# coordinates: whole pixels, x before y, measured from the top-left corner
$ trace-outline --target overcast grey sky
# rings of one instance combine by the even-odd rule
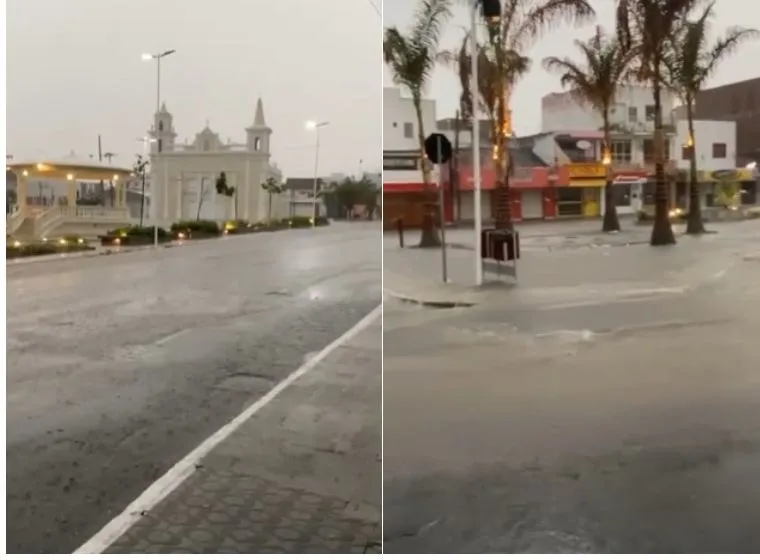
[[[287,176],[312,176],[314,163],[314,133],[305,131],[303,123],[312,118],[331,122],[321,133],[320,168],[323,174],[334,172],[356,173],[362,159],[364,171],[379,170],[382,145],[381,113],[382,21],[366,0],[7,0],[7,152],[18,158],[60,157],[74,150],[80,154],[97,153],[97,135],[102,133],[104,150],[117,153],[120,162],[129,165],[141,147],[135,139],[146,134],[155,108],[156,71],[154,63],[141,61],[141,54],[175,48],[178,52],[162,62],[162,97],[174,117],[179,142],[195,137],[209,119],[210,127],[225,139],[245,142],[244,128],[252,123],[257,95],[262,95],[267,122],[273,128],[272,155]]]
[[[561,91],[557,77],[544,71],[540,63],[547,55],[571,56],[575,55],[573,40],[587,38],[593,30],[593,25],[583,28],[561,27],[537,42],[528,54],[533,60],[533,69],[517,86],[512,103],[515,131],[521,135],[537,132],[540,127],[540,97],[552,91]],[[745,44],[738,53],[725,62],[712,81],[713,86],[760,76],[760,41],[752,41]],[[716,5],[715,32],[722,32],[727,26],[736,25],[760,28],[760,10],[747,8],[752,3],[747,0],[718,0]],[[454,72],[445,68],[438,68],[427,95],[438,100],[438,118],[453,116],[458,104],[459,85]],[[416,0],[383,0],[384,26],[396,26],[406,30],[414,11]],[[464,32],[463,28],[469,26],[469,16],[463,2],[459,2],[443,39],[442,48],[451,48],[460,45]],[[597,23],[610,30],[614,29],[614,10],[617,3],[613,0],[591,0],[597,14]],[[390,76],[386,69],[384,76],[384,85],[391,85]]]

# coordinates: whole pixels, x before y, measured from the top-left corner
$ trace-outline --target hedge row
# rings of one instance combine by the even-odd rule
[[[234,235],[287,229],[312,227],[312,220],[308,217],[296,217],[253,223],[242,220],[230,220],[221,225],[217,221],[207,220],[182,221],[172,224],[168,231],[163,228],[158,228],[158,242],[164,242],[176,239],[200,239],[216,237],[227,234]],[[130,226],[109,231],[106,235],[100,237],[102,245],[139,245],[152,244],[154,240],[154,226]],[[317,226],[329,225],[329,219],[319,216],[316,221]]]
[[[94,250],[94,247],[86,243],[82,238],[76,237],[62,237],[54,240],[46,241],[37,241],[28,243],[24,243],[7,238],[6,243],[6,259],[12,259],[39,256],[67,253],[89,251]]]

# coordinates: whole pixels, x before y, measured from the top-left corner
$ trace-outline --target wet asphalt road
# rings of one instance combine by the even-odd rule
[[[87,540],[178,460],[298,366],[311,353],[322,349],[373,309],[381,301],[381,236],[379,224],[336,225],[314,231],[293,231],[234,238],[160,251],[7,267],[7,297],[7,529],[9,553],[70,553]]]
[[[760,257],[741,256],[758,253],[760,226],[746,224],[747,235],[719,236],[681,243],[667,253],[646,247],[605,251],[608,266],[594,265],[597,252],[577,252],[573,266],[560,254],[527,255],[525,268],[562,270],[550,280],[569,300],[538,303],[529,297],[531,284],[477,307],[454,310],[429,310],[391,302],[384,307],[384,553],[760,553],[760,348],[757,337],[760,325],[755,302],[760,301]],[[560,285],[563,279],[578,291],[611,280],[610,289],[575,298]],[[640,274],[625,285],[617,275],[634,259]],[[630,293],[648,278],[664,289]]]

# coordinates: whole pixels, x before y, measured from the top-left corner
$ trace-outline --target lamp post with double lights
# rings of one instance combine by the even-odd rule
[[[480,121],[477,108],[478,104],[478,52],[477,33],[479,9],[482,9],[483,18],[490,21],[497,19],[501,16],[501,5],[500,0],[472,0],[471,8],[470,37],[471,75],[470,87],[473,109],[471,117],[472,125],[472,151],[475,241],[475,284],[479,286],[483,284],[482,249],[482,238],[481,234],[482,226],[481,187]]]
[[[160,53],[152,54],[146,53],[141,56],[144,61],[156,60],[157,69],[156,94],[156,116],[160,111],[161,71],[161,60],[166,57],[176,52],[175,48]],[[154,245],[158,246],[158,216],[154,214]],[[151,185],[152,193],[152,212],[157,214],[156,205],[154,184]],[[153,140],[158,143],[157,150],[161,152],[161,145],[158,141],[158,129],[153,131],[155,136]],[[147,148],[148,140],[145,139],[145,144]],[[165,184],[164,188],[169,187]]]
[[[311,130],[316,131],[315,163],[314,171],[313,192],[312,226],[316,227],[318,204],[318,170],[319,160],[320,138],[320,129],[325,126],[329,125],[329,121],[307,121],[306,126],[307,130]]]

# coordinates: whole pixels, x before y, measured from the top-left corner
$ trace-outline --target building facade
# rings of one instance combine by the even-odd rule
[[[654,203],[654,109],[649,89],[640,87],[623,87],[611,115],[612,130],[610,168],[603,165],[603,125],[601,117],[589,107],[579,105],[569,93],[551,94],[542,99],[542,126],[547,129],[544,134],[552,136],[555,147],[561,155],[554,160],[556,165],[568,167],[568,187],[560,190],[560,216],[577,214],[589,217],[603,214],[605,207],[605,186],[608,173],[612,176],[614,200],[619,213],[624,214],[650,210]],[[703,208],[718,205],[727,198],[725,193],[740,190],[745,204],[757,199],[757,186],[750,180],[746,180],[749,173],[741,169],[738,161],[735,123],[727,120],[695,120],[695,149]],[[666,93],[663,100],[666,172],[669,182],[671,208],[687,209],[690,160],[688,125],[683,107],[674,107],[676,97]]]
[[[267,219],[269,212],[269,197],[260,186],[270,177],[281,180],[281,172],[271,163],[270,142],[272,130],[265,121],[262,99],[258,99],[251,124],[246,129],[246,143],[223,142],[218,134],[208,126],[196,134],[193,142],[177,144],[173,117],[164,104],[155,116],[153,128],[148,132],[153,139],[150,156],[151,220],[165,226],[180,220],[206,219],[220,221],[236,218],[253,222]],[[217,193],[215,183],[222,171],[226,176],[228,185],[236,188],[232,197]],[[282,204],[279,198],[272,206],[277,215],[271,217],[285,217],[288,204]]]
[[[391,228],[400,219],[409,227],[417,227],[421,225],[426,205],[430,200],[438,180],[436,171],[431,176],[432,186],[426,191],[422,176],[422,154],[419,147],[419,127],[414,106],[411,98],[403,95],[401,89],[396,87],[386,87],[383,91],[383,210],[384,226]],[[436,101],[431,99],[422,99],[422,116],[423,132],[425,136],[437,131],[436,120]]]
[[[695,111],[697,119],[710,120],[728,120],[736,123],[736,158],[738,167],[745,167],[752,164],[760,164],[760,78],[752,79],[703,90],[697,94],[695,102]]]
[[[589,105],[578,103],[571,91],[546,94],[541,100],[541,132],[550,132],[560,130],[575,130],[579,131],[602,130],[603,122],[601,115]],[[614,128],[633,133],[651,134],[654,123],[654,105],[651,89],[640,86],[620,86],[616,95],[616,101],[610,111],[610,120]],[[667,125],[677,104],[677,97],[669,92],[663,92],[661,100],[663,116]]]

